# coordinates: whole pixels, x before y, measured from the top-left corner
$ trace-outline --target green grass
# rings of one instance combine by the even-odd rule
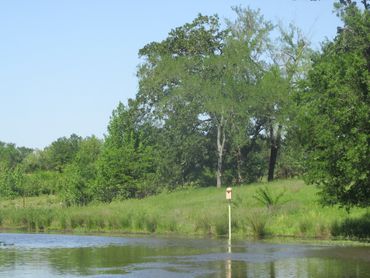
[[[115,201],[109,204],[94,204],[84,207],[76,207],[62,208],[58,198],[51,196],[34,197],[26,200],[26,208],[22,208],[22,200],[0,201],[0,227],[11,229],[25,229],[31,231],[103,232],[122,233],[145,233],[195,235],[226,236],[228,232],[227,211],[227,202],[225,198],[225,188],[219,189],[213,188],[193,188],[169,193],[165,193],[139,200]],[[260,238],[264,237],[285,236],[304,238],[320,238],[324,239],[339,238],[369,238],[370,224],[370,214],[367,209],[354,208],[348,214],[345,209],[337,207],[322,207],[318,202],[317,188],[311,186],[307,186],[300,180],[293,179],[266,183],[261,183],[237,187],[233,187],[232,226],[233,237],[241,238],[250,237]],[[261,187],[268,193],[270,198],[277,201],[268,204],[256,198],[261,192]]]

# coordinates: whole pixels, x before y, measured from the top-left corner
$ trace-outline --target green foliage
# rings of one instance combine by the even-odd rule
[[[8,168],[2,165],[0,165],[0,196],[3,198],[9,198],[14,197],[16,196],[14,179],[12,171]]]
[[[35,196],[42,194],[49,194],[51,195],[59,193],[64,185],[63,180],[64,176],[58,172],[52,171],[43,170],[39,170],[32,173],[27,174],[27,181],[29,187],[32,188],[30,195]]]
[[[32,149],[27,148],[23,147],[17,147],[13,144],[7,144],[0,141],[0,196],[2,197],[11,198],[17,196],[24,196],[25,194],[29,194],[31,190],[26,180],[27,178],[25,175],[24,168],[21,163],[25,160],[24,159],[32,153]]]
[[[79,149],[72,163],[66,167],[65,174],[65,183],[61,190],[62,199],[66,205],[85,205],[93,199],[94,195],[94,185],[97,175],[97,170],[96,161],[98,160],[102,146],[102,142],[94,136],[83,139],[80,143]]]
[[[306,178],[308,182],[318,184],[322,190],[323,202],[327,204],[340,204],[348,208],[352,206],[370,206],[370,127],[369,123],[370,107],[369,87],[370,77],[369,67],[370,63],[369,47],[370,43],[370,14],[368,9],[362,10],[352,5],[336,5],[344,23],[335,40],[324,45],[322,54],[316,55],[312,69],[308,75],[308,79],[301,94],[303,102],[300,124],[302,131],[301,138],[306,147],[308,173]]]
[[[138,188],[141,187],[141,194],[149,194],[151,190],[155,191],[157,189],[147,183],[150,181],[155,184],[156,171],[154,162],[155,160],[155,153],[153,147],[146,144],[143,134],[136,124],[135,111],[135,107],[130,107],[126,108],[121,102],[113,112],[108,129],[108,134],[105,141],[102,152],[97,163],[97,179],[95,191],[99,199],[106,202],[109,202],[116,198],[129,198],[138,197]]]
[[[295,136],[293,140],[291,135],[290,137],[285,139],[281,146],[281,152],[276,167],[276,177],[285,179],[288,178],[299,177],[304,174],[304,167],[305,153],[303,148],[299,144]]]
[[[18,196],[27,196],[29,191],[27,187],[28,183],[26,183],[26,179],[24,171],[22,167],[18,165],[14,170],[12,174],[13,174],[14,190]]]
[[[60,138],[55,141],[48,147],[44,150],[47,162],[48,169],[58,171],[62,173],[65,167],[71,162],[72,162],[79,148],[79,145],[82,139],[82,138],[76,135],[77,134],[72,134],[69,138],[63,137]]]
[[[28,177],[25,174],[23,167],[19,164],[13,169],[8,169],[4,167],[0,168],[0,187],[1,197],[9,198],[13,198],[17,196],[21,196],[23,197],[31,195],[35,189],[28,181]]]
[[[17,148],[15,144],[8,144],[0,141],[0,166],[12,169],[22,162],[22,161],[28,154],[32,153],[32,149],[27,148],[23,147],[18,147]]]
[[[196,118],[196,114],[193,106],[185,106],[178,104],[174,113],[171,113],[171,117],[166,122],[160,132],[156,133],[155,145],[156,151],[161,158],[157,160],[159,171],[161,184],[165,185],[172,189],[178,186],[191,182],[198,182],[204,185],[209,185],[208,181],[206,177],[205,168],[209,165],[210,155],[208,148],[209,146],[209,138],[203,134],[204,129],[198,129],[201,125],[201,121]]]
[[[47,151],[35,150],[34,151],[30,153],[22,160],[22,164],[26,173],[33,173],[42,170],[50,169],[53,168],[46,163],[48,163],[47,158]]]

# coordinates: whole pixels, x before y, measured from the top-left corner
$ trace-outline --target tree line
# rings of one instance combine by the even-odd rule
[[[295,25],[284,26],[267,21],[260,12],[248,8],[234,7],[235,19],[222,22],[217,15],[207,16],[199,14],[193,21],[171,30],[164,41],[149,43],[139,50],[141,62],[138,68],[139,89],[134,99],[129,99],[127,104],[119,103],[112,113],[105,138],[71,136],[59,138],[43,150],[35,150],[17,147],[13,144],[0,143],[0,193],[2,197],[29,196],[43,194],[59,194],[66,205],[84,205],[95,200],[109,202],[115,199],[140,198],[165,190],[172,190],[186,186],[221,186],[225,184],[245,184],[265,179],[269,180],[303,175],[307,181],[321,186],[324,203],[334,204],[368,206],[370,197],[370,156],[369,53],[369,12],[366,0],[361,7],[350,1],[343,0],[335,4],[336,10],[343,23],[334,40],[324,42],[320,51],[313,51],[301,31]]]

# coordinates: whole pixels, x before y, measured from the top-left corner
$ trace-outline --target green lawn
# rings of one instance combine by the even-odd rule
[[[141,200],[134,200],[116,201],[109,204],[94,204],[84,207],[75,207],[63,208],[55,196],[32,197],[26,200],[26,208],[22,208],[22,199],[2,201],[0,205],[0,223],[2,228],[47,231],[101,232],[124,233],[145,233],[222,236],[227,235],[228,230],[227,219],[227,202],[225,198],[225,188],[218,189],[213,188],[190,188],[168,193],[164,193]],[[322,207],[318,202],[319,198],[316,187],[305,185],[302,180],[293,179],[266,183],[259,183],[237,187],[233,187],[232,218],[232,226],[233,236],[237,238],[273,236],[289,236],[303,238],[331,238],[335,237],[350,238],[358,236],[364,238],[369,238],[370,224],[370,214],[368,209],[353,208],[348,214],[344,208],[334,207]],[[267,207],[267,202],[261,202],[255,198],[261,189],[267,190],[267,197],[272,197],[271,205]],[[281,198],[274,204],[274,200],[280,194]]]

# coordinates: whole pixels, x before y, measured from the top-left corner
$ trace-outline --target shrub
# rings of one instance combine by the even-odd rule
[[[285,192],[285,191],[280,192],[278,195],[274,196],[271,192],[268,187],[263,187],[265,188],[259,188],[257,189],[255,194],[253,197],[268,208],[270,208],[278,204],[281,198],[284,196]]]
[[[362,217],[358,218],[348,218],[341,222],[342,223],[335,222],[332,224],[331,229],[331,234],[334,236],[341,236],[347,238],[349,238],[370,239],[370,213],[365,213]]]

